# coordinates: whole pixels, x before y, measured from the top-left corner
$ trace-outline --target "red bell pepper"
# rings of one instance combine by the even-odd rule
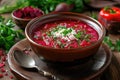
[[[109,21],[119,21],[120,23],[120,8],[116,7],[110,7],[112,8],[108,7],[103,8],[100,12],[99,15],[100,16],[103,18],[108,20]]]
[[[114,33],[117,34],[115,33],[120,33],[120,8],[116,7],[110,7],[112,8],[108,7],[104,7],[106,8],[101,9],[100,13],[99,11],[98,21],[105,27],[108,32],[114,34]]]

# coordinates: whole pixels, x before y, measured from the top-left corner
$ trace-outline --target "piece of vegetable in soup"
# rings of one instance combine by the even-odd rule
[[[48,23],[39,27],[34,31],[33,32],[33,40],[37,43],[43,46],[51,47],[56,48],[75,48],[88,46],[94,43],[98,40],[99,36],[96,30],[84,22],[80,21],[70,20],[62,20],[64,21],[59,21]]]

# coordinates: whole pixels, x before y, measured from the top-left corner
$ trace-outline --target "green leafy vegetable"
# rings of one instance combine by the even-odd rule
[[[12,28],[16,25],[12,22],[13,21],[9,19],[6,23],[5,20],[1,15],[0,17],[0,48],[2,48],[8,51],[16,42],[16,41],[24,38],[24,37],[21,30],[15,30]]]
[[[91,17],[97,20],[98,18],[97,13],[93,12],[91,12]]]
[[[75,7],[71,10],[74,12],[82,12],[83,11],[85,6],[84,7],[83,0],[15,0],[14,3],[15,4],[9,5],[10,4],[4,5],[1,7],[0,8],[0,13],[12,12],[14,10],[18,8],[20,8],[28,6],[32,6],[37,7],[43,10],[46,14],[55,10],[56,6],[61,3],[64,2],[70,5],[73,5]],[[85,0],[86,3],[90,2],[90,0]],[[12,0],[8,0],[10,1]]]
[[[106,36],[104,39],[104,43],[105,43],[112,49],[110,50],[115,50],[115,47],[111,39],[109,38],[111,37]]]
[[[6,13],[11,12],[16,9],[24,7],[29,6],[29,2],[26,0],[14,0],[13,2],[15,3],[9,4],[13,1],[10,0],[7,0],[7,1],[6,5],[5,2],[0,8],[0,13]]]
[[[118,40],[117,39],[116,44],[115,46],[117,51],[120,51],[120,40]]]
[[[104,39],[104,43],[105,43],[112,49],[110,50],[116,51],[120,51],[120,39],[119,39],[114,42],[111,40],[109,36],[106,36]]]
[[[40,8],[44,11],[45,11],[46,14],[50,12],[55,10],[56,6],[61,3],[64,2],[70,5],[73,5],[75,7],[71,10],[74,12],[82,12],[83,11],[85,6],[84,5],[82,0],[40,0],[42,1],[36,0],[26,0],[28,1],[30,5],[35,6]],[[86,3],[89,3],[90,0],[85,0]]]

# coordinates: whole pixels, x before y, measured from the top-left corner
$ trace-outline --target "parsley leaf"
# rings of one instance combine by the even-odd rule
[[[0,48],[2,48],[6,50],[7,51],[19,40],[20,40],[24,38],[24,35],[23,35],[21,30],[15,30],[14,27],[15,25],[12,20],[9,19],[8,21],[5,21],[4,17],[0,16]]]

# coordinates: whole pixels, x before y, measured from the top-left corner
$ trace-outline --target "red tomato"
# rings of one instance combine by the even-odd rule
[[[109,8],[110,7],[106,7],[104,8],[100,11],[99,16],[108,20],[108,21],[112,21],[110,20],[115,21],[120,21],[120,8],[115,7]]]

